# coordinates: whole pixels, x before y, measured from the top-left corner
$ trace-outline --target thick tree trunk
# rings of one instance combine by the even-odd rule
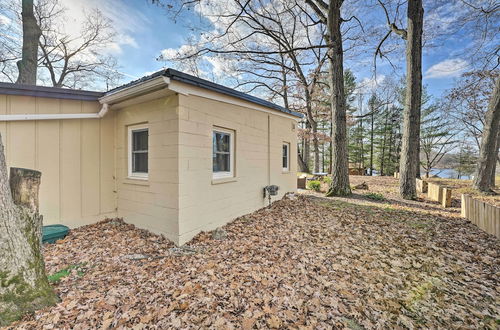
[[[7,170],[2,142],[0,137],[0,228],[0,254],[0,326],[6,325],[25,314],[56,303],[56,297],[48,282],[45,272],[43,257],[41,253],[41,235],[42,217],[38,212],[38,196],[28,196],[32,193],[37,193],[40,180],[40,172],[20,169],[13,170],[14,176],[10,184],[13,188],[12,193],[7,178]]]
[[[304,139],[303,158],[304,163],[306,164],[307,169],[307,173],[311,172],[310,171],[310,141],[307,137],[306,139]],[[306,129],[311,130],[311,126],[309,120],[306,123]]]
[[[408,19],[407,37],[406,58],[407,65],[406,74],[406,91],[404,115],[402,145],[400,165],[400,194],[403,199],[412,199],[416,198],[416,180],[418,169],[419,139],[422,86],[422,45],[423,13],[422,0],[409,0],[407,13]]]
[[[497,159],[498,151],[497,141],[498,139],[498,132],[500,124],[500,76],[496,78],[495,88],[491,96],[486,115],[481,142],[480,152],[473,184],[474,188],[482,192],[488,193],[492,192],[491,181]]]
[[[332,158],[332,181],[327,196],[345,196],[351,194],[348,169],[346,106],[344,87],[343,62],[343,52],[341,32],[341,15],[340,11],[343,0],[330,0],[328,8],[327,23],[327,41],[333,46],[328,49],[329,57],[329,75],[331,94],[331,109],[333,120],[333,134],[332,138],[333,142]]]
[[[494,189],[496,186],[496,171],[499,160],[498,158],[500,146],[500,127],[497,131],[497,143],[495,148],[496,152],[496,161],[494,162],[492,171],[491,176],[491,187]]]
[[[41,35],[41,30],[38,25],[33,10],[33,0],[22,0],[22,16],[23,36],[22,59],[17,62],[19,73],[16,83],[23,84],[36,85],[38,60],[38,42]]]
[[[299,152],[298,154],[298,159],[299,167],[301,172],[308,173],[309,171],[309,170],[305,163],[301,154]]]

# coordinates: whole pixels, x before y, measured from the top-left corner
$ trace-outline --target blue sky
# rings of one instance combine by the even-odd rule
[[[70,6],[71,11],[77,12],[83,7],[95,6],[111,16],[120,35],[119,46],[116,54],[121,71],[124,75],[123,83],[158,70],[169,64],[155,60],[164,49],[181,47],[185,42],[185,38],[196,33],[196,28],[200,23],[200,18],[194,14],[182,15],[180,20],[176,22],[169,18],[165,10],[149,3],[148,1],[126,0],[111,0],[104,2],[96,0],[74,0],[63,3]],[[424,50],[423,65],[424,83],[432,95],[439,96],[447,89],[452,87],[453,79],[463,71],[468,63],[459,57],[464,41],[459,34],[457,36],[448,38],[437,47],[429,47]],[[358,62],[346,61],[346,67],[351,69],[355,74],[359,82],[373,79],[371,63],[367,60],[364,66]],[[378,76],[395,75],[388,63],[378,60]],[[400,67],[404,70],[404,63],[399,60]],[[367,59],[373,56],[371,54],[367,54]]]

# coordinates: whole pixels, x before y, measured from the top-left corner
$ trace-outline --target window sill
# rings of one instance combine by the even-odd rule
[[[289,174],[292,172],[289,170],[282,170],[282,174]]]
[[[128,177],[123,180],[124,185],[125,184],[140,185],[145,186],[149,186],[149,183],[148,178],[136,177]]]
[[[227,183],[232,182],[236,182],[237,180],[237,178],[235,177],[228,177],[224,178],[213,178],[212,181],[212,185]]]

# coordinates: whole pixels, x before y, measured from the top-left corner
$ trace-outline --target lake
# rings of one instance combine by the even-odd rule
[[[448,178],[457,179],[458,177],[458,172],[453,169],[447,168],[443,169],[439,169],[435,168],[437,169],[432,169],[430,173],[430,176],[436,175],[440,177],[441,178]],[[462,179],[466,180],[470,179],[470,176],[466,175],[462,175],[460,179]],[[423,175],[426,173],[422,170],[421,174]]]

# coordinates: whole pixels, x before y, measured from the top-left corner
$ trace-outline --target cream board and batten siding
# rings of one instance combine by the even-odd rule
[[[0,130],[6,151],[7,167],[21,167],[35,169],[42,172],[40,191],[40,211],[44,218],[44,224],[60,223],[73,227],[89,224],[116,215],[116,201],[114,179],[114,121],[113,114],[109,114],[105,118],[98,120],[79,119],[65,120],[23,121],[0,122]],[[0,95],[0,114],[24,114],[95,113],[99,111],[101,105],[97,102],[37,97],[31,96]]]
[[[159,234],[163,234],[173,242],[177,242],[178,224],[178,114],[177,97],[174,95],[114,110],[116,115],[115,128],[115,135],[118,215],[127,222]],[[149,135],[148,140],[148,176],[146,180],[128,178],[128,159],[129,155],[128,128],[135,125],[147,125]]]
[[[211,230],[225,224],[235,218],[263,207],[267,205],[267,198],[263,199],[263,188],[271,183],[280,186],[279,195],[273,199],[281,198],[285,192],[296,191],[296,120],[272,111],[259,111],[252,108],[252,103],[247,107],[214,100],[194,95],[179,95],[179,237],[178,244],[184,244],[202,230]],[[235,179],[214,180],[212,174],[212,131],[217,127],[234,130],[235,134]],[[282,163],[282,150],[283,142],[290,143],[290,172],[283,172]],[[267,129],[270,124],[270,135]]]

